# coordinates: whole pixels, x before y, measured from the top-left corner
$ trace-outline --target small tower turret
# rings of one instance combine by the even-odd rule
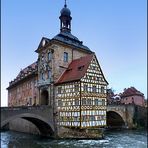
[[[71,32],[71,23],[72,17],[69,15],[71,15],[71,11],[67,8],[66,0],[65,1],[64,9],[63,7],[61,11],[60,10],[61,16],[59,17],[60,21],[60,31],[63,32]]]

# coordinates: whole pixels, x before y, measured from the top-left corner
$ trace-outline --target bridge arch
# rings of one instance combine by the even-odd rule
[[[53,137],[54,135],[54,128],[51,123],[50,123],[47,121],[42,117],[38,115],[29,113],[24,113],[22,114],[17,115],[13,116],[12,116],[1,122],[1,128],[3,127],[10,122],[12,122],[10,121],[18,118],[21,118],[31,122],[32,123],[39,129],[40,133],[42,136],[46,136]]]
[[[126,123],[125,119],[121,113],[120,112],[112,111],[107,111],[107,126],[111,128],[117,128],[124,127]]]

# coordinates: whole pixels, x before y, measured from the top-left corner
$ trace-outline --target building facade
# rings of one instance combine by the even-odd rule
[[[34,63],[22,70],[14,80],[10,82],[8,89],[8,106],[38,105],[49,105],[54,108],[54,113],[57,113],[57,121],[59,126],[65,127],[86,128],[97,127],[101,127],[106,125],[106,91],[108,83],[105,78],[102,71],[96,56],[94,52],[92,51],[86,46],[78,38],[71,34],[71,19],[72,21],[71,13],[66,4],[65,4],[63,9],[61,10],[60,21],[60,33],[51,39],[44,37],[41,40],[38,47],[35,52],[38,54],[37,62]]]
[[[20,71],[18,75],[13,81],[9,82],[8,93],[8,106],[23,106],[37,104],[38,102],[39,97],[37,85],[38,80],[37,69],[37,62],[36,62],[32,64]]]
[[[145,106],[144,95],[144,94],[139,91],[135,88],[133,87],[129,87],[131,88],[124,89],[124,92],[120,94],[121,98],[121,103],[124,104],[133,104],[141,106]]]

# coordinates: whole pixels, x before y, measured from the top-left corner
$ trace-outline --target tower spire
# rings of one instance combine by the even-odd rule
[[[66,2],[68,1],[65,0],[65,6],[64,4],[65,9],[67,6]]]
[[[63,32],[69,32],[70,34],[71,30],[71,21],[72,19],[70,10],[67,8],[67,3],[66,2],[68,1],[65,0],[64,8],[61,10],[61,16],[59,17],[60,19],[60,31]]]

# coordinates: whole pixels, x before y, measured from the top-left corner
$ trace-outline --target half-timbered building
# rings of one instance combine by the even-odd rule
[[[68,67],[62,75],[56,84],[57,86],[56,93],[56,97],[58,109],[59,117],[59,124],[63,126],[74,127],[80,127],[80,128],[104,126],[106,125],[106,88],[108,83],[107,82],[103,74],[100,66],[95,55],[96,54],[91,54],[72,61]]]

